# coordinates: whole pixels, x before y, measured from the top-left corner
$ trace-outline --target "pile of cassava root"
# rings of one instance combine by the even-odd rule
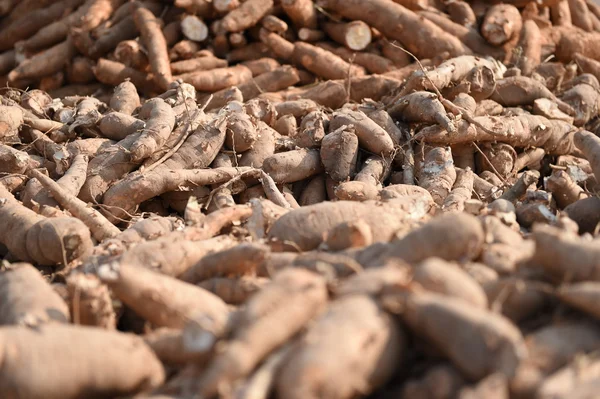
[[[0,398],[295,399],[509,399],[582,399],[600,396],[600,6],[585,0],[509,0],[505,3],[482,0],[189,0],[154,1],[94,0],[0,0],[0,257]]]

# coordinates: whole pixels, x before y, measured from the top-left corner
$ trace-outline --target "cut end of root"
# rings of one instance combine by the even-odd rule
[[[208,36],[209,31],[207,26],[201,19],[196,16],[188,15],[182,20],[181,24],[181,28],[182,32],[186,38],[193,41],[200,42],[206,40]]]

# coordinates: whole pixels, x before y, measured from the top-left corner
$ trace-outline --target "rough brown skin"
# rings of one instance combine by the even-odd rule
[[[69,307],[42,276],[40,272],[30,264],[12,264],[11,268],[0,274],[0,290],[1,294],[0,325],[16,325],[33,327],[48,323],[69,323]]]
[[[87,1],[73,12],[63,14],[58,19],[36,31],[34,35],[18,44],[21,49],[27,52],[36,52],[53,45],[65,39],[69,35],[70,30],[88,33],[87,28],[83,30],[79,27],[95,2]],[[109,13],[112,11],[109,5]],[[81,2],[76,2],[80,4]]]
[[[361,181],[350,181],[346,182],[342,182],[336,186],[334,193],[337,199],[348,201],[359,201],[374,200],[378,199],[379,192],[377,186],[373,185],[373,184]]]
[[[574,117],[567,114],[560,110],[558,105],[552,100],[545,98],[537,98],[533,104],[533,114],[540,115],[550,119],[554,119],[561,120],[568,123],[573,124]],[[577,108],[577,105],[582,105],[580,101],[579,90],[574,90],[572,98],[570,99],[575,101],[571,101]],[[580,112],[576,111],[578,115],[589,117],[589,113],[585,111],[588,111],[594,108],[586,105],[582,107],[584,112]]]
[[[589,194],[585,193],[584,189],[574,182],[567,172],[560,170],[555,170],[552,174],[545,182],[547,190],[551,192],[557,204],[560,208],[564,208],[573,203],[581,199],[588,198]]]
[[[204,71],[199,71],[177,76],[175,78],[183,79],[183,81],[192,85],[199,91],[213,92],[216,91],[243,83],[252,79],[252,72],[246,67],[242,65],[236,65],[236,66],[224,68],[220,68]]]
[[[344,125],[349,126],[353,126],[361,147],[375,154],[385,156],[391,154],[394,150],[394,143],[391,137],[384,129],[362,112],[343,109],[335,112],[328,128],[332,131],[337,129]]]
[[[417,177],[420,186],[429,191],[436,204],[441,206],[453,187],[456,177],[456,171],[453,162],[450,148],[436,147],[428,151],[425,155],[422,167],[418,170]]]
[[[468,113],[472,115],[475,113],[477,105],[476,101],[473,97],[468,94],[464,93],[459,93],[452,101],[452,103],[459,107],[463,109]]]
[[[22,125],[24,121],[23,116],[23,112],[20,107],[14,106],[8,106],[0,105],[0,138],[3,139],[16,135],[18,128]]]
[[[249,150],[243,153],[238,163],[238,166],[242,166],[258,168],[262,168],[264,161],[275,153],[277,131],[275,131],[265,123],[259,120],[257,124],[258,137],[253,147]]]
[[[390,40],[397,40],[419,58],[430,58],[447,51],[454,56],[470,53],[469,49],[465,46],[455,37],[449,35],[429,21],[421,19],[413,12],[400,5],[384,0],[371,1],[367,3],[359,0],[321,0],[316,3],[327,10],[333,11],[350,20],[362,20],[379,31]]]
[[[137,27],[135,25],[134,19],[132,15],[130,15],[117,22],[108,29],[102,32],[101,36],[86,50],[89,56],[95,59],[105,55],[116,47],[121,42],[135,38],[138,33]],[[151,7],[152,3],[146,3],[146,6]]]
[[[211,2],[204,0],[175,0],[175,6],[181,8],[185,9],[187,12],[199,15],[200,16],[207,16],[212,13],[212,9]]]
[[[503,69],[498,63],[484,58],[467,55],[452,58],[443,62],[431,71],[427,71],[427,76],[420,70],[416,70],[409,78],[406,85],[398,95],[402,96],[418,90],[433,90],[434,86],[441,90],[453,84],[457,84],[464,80],[472,73],[474,68],[488,68],[496,78],[501,78]]]
[[[478,170],[483,171],[489,171],[503,179],[506,179],[512,176],[513,171],[517,156],[516,152],[511,145],[503,143],[487,143],[480,146],[481,152],[476,154],[476,162]]]
[[[389,163],[385,159],[378,156],[371,156],[365,160],[362,168],[359,173],[355,176],[355,180],[369,184],[375,187],[380,188],[383,182],[389,174]]]
[[[427,190],[421,187],[413,185],[407,184],[391,184],[381,190],[380,193],[381,198],[385,200],[390,199],[408,196],[421,196],[427,198],[433,205],[433,200],[431,196]]]
[[[75,53],[75,49],[71,40],[67,40],[54,46],[49,49],[37,54],[21,63],[7,75],[10,81],[16,81],[22,79],[35,79],[50,75],[59,71],[63,68],[67,61],[71,59]]]
[[[225,116],[227,125],[225,141],[225,145],[228,149],[232,149],[236,153],[242,153],[250,149],[256,141],[258,134],[258,132],[250,116],[243,111],[242,104],[238,103],[231,103],[228,114]]]
[[[462,212],[464,209],[466,201],[471,198],[473,190],[474,174],[470,168],[465,169],[457,169],[456,174],[456,179],[451,191],[442,204],[442,210],[445,212]]]
[[[234,245],[238,242],[225,236],[210,237],[217,235],[222,228],[235,222],[247,219],[250,215],[249,208],[244,215],[239,209],[244,206],[239,205],[214,212],[206,217],[202,226],[194,226],[194,230],[188,229],[188,233],[173,231],[165,234],[161,237],[139,243],[125,252],[125,248],[115,250],[116,254],[123,253],[116,260],[130,266],[149,268],[162,274],[174,277],[179,276],[194,264],[199,262],[206,255],[214,251],[219,251]],[[96,268],[103,258],[98,259],[89,259],[86,263],[86,267]],[[118,237],[103,244],[104,247],[114,248],[118,245]],[[228,216],[222,220],[217,220],[219,216]],[[126,241],[119,246],[127,245]]]
[[[108,287],[99,280],[96,276],[90,274],[72,273],[67,278],[67,288],[69,300],[69,306],[72,316],[73,324],[92,326],[111,330],[116,328],[117,319]]]
[[[158,328],[151,332],[143,335],[144,342],[148,345],[164,365],[180,367],[184,366],[189,362],[203,361],[205,354],[196,352],[186,344],[182,330],[163,327]]]
[[[156,388],[164,382],[165,374],[162,365],[142,339],[133,335],[107,331],[98,328],[52,325],[33,329],[22,327],[5,327],[0,330],[0,338],[3,343],[3,360],[0,388],[6,397],[43,397],[51,399],[73,399],[85,396],[129,395]],[[74,361],[58,365],[56,358],[65,355]],[[40,368],[42,364],[56,363],[55,369]],[[97,370],[104,370],[99,376]]]
[[[503,107],[495,101],[489,99],[485,99],[477,103],[476,108],[472,116],[496,116],[500,115],[503,111]]]
[[[596,179],[600,179],[600,153],[598,152],[600,147],[600,139],[590,132],[583,130],[585,131],[580,131],[575,134],[573,139],[576,146],[580,151],[582,151],[585,157],[589,162],[591,166],[593,173],[596,177]]]
[[[41,78],[39,82],[39,90],[50,91],[60,88],[64,84],[65,80],[65,74],[62,70]]]
[[[596,116],[597,116],[600,106],[600,96],[597,91],[600,87],[597,80],[593,75],[587,74],[583,74],[576,78],[580,83],[562,93],[561,99],[575,110],[573,124],[576,126],[582,126]]]
[[[36,170],[31,171],[32,176],[36,178],[60,205],[84,223],[90,230],[93,237],[100,242],[105,239],[113,237],[119,234],[120,230],[103,217],[101,213],[93,208],[87,206],[87,204],[79,199],[66,188],[61,187],[57,182],[55,182],[49,177]]]
[[[73,158],[73,160],[67,172],[59,179],[56,182],[65,192],[73,196],[77,196],[85,181],[88,163],[87,156],[79,154]],[[40,206],[50,206],[58,208],[59,204],[50,193],[49,191],[43,189],[43,185],[39,181],[36,185],[40,190],[30,198],[26,199],[27,193],[23,193],[21,198],[24,204],[29,207],[33,207],[31,201],[35,201]]]
[[[540,82],[525,76],[515,76],[502,79],[497,82],[496,87],[491,99],[506,107],[510,107],[533,104],[534,100],[541,98],[547,98],[556,102],[562,111],[572,114],[573,110],[570,106],[559,99],[548,89]]]
[[[247,67],[251,70],[254,77],[258,76],[267,72],[273,71],[281,67],[281,64],[276,60],[272,58],[268,57],[264,57],[258,59],[242,62],[243,65]]]
[[[168,217],[155,216],[144,219],[140,219],[119,234],[115,239],[127,244],[139,243],[146,240],[151,241],[167,234],[175,230],[181,226],[181,220],[175,217]]]
[[[445,145],[474,142],[495,141],[507,143],[517,147],[524,147],[533,146],[543,148],[549,154],[561,155],[570,153],[573,149],[572,134],[573,126],[562,121],[550,120],[540,116],[524,114],[519,116],[479,117],[473,118],[488,131],[499,133],[491,134],[480,128],[465,121],[460,121],[456,124],[457,128],[456,132],[450,133],[437,126],[426,127],[419,132],[417,138],[421,137],[424,142],[432,144]],[[501,133],[511,131],[510,135]],[[543,125],[546,129],[540,129]]]
[[[92,247],[92,243],[89,231],[82,222],[77,219],[69,217],[61,217],[46,219],[25,207],[15,199],[11,193],[0,185],[0,197],[2,201],[0,208],[0,216],[5,222],[6,229],[0,231],[0,240],[17,259],[25,261],[32,261],[41,265],[53,265],[70,261],[88,255]]]
[[[67,79],[70,83],[77,84],[85,84],[93,82],[94,78],[93,69],[95,62],[91,59],[80,56],[73,57],[72,63],[67,65]]]
[[[112,187],[110,196],[117,199],[113,205],[132,211],[136,205],[154,196],[177,189],[177,186],[170,186],[167,181],[163,181],[169,174],[169,169],[194,168],[204,168],[211,164],[223,144],[225,137],[225,125],[223,119],[217,118],[215,120],[200,124],[175,153],[152,171],[141,176],[135,173]],[[93,184],[101,187],[90,187],[90,192],[103,194],[108,187],[107,181],[116,180],[123,175],[115,175],[114,172],[129,168],[124,172],[128,172],[136,165],[128,159],[126,152],[118,152],[112,156],[123,156],[128,163],[113,166],[114,171],[103,169],[104,177],[98,176]],[[112,214],[126,216],[122,210],[111,209]],[[184,180],[186,175],[193,172],[183,171],[177,171]],[[136,135],[127,137],[123,142],[128,141],[133,136],[134,140]],[[105,199],[104,203],[110,206],[110,200]],[[143,198],[138,203],[136,197]],[[128,198],[126,202],[121,202],[124,198]],[[209,176],[214,172],[209,171]],[[139,191],[140,187],[145,187]]]
[[[323,395],[333,398],[354,398],[357,394],[365,395],[382,385],[391,377],[400,360],[405,349],[405,340],[404,335],[396,320],[386,313],[374,299],[361,295],[351,295],[338,299],[331,303],[326,313],[322,315],[296,345],[280,369],[276,385],[277,394],[290,399],[309,398],[317,398]],[[370,344],[366,349],[363,344],[368,335]],[[343,357],[328,355],[329,351],[339,353]]]
[[[97,274],[101,281],[107,284],[118,298],[142,317],[157,326],[177,328],[183,328],[190,319],[201,314],[217,325],[225,325],[229,311],[222,300],[209,292],[203,289],[168,276],[154,272],[148,269],[129,265],[123,262],[99,265]]]
[[[402,319],[415,334],[424,337],[446,356],[470,379],[477,380],[491,373],[498,371],[510,377],[514,376],[518,367],[528,354],[520,331],[508,319],[487,310],[470,306],[462,300],[426,292],[400,292],[383,299],[385,307],[394,312],[399,313]],[[456,329],[447,330],[443,326],[450,322]]]
[[[133,143],[137,140],[140,134],[132,134],[117,143],[117,145],[124,150],[112,151],[105,151],[97,155],[88,165],[88,176],[80,192],[79,197],[84,201],[94,203],[99,202],[103,195],[112,183],[131,171],[137,165],[130,161],[130,157],[128,151]]]
[[[325,174],[321,174],[312,178],[307,184],[305,188],[303,189],[299,199],[299,205],[304,206],[311,205],[325,201],[328,199],[326,189],[326,179]]]
[[[443,215],[436,218],[418,228],[411,231],[403,237],[391,243],[389,249],[380,255],[380,260],[399,258],[409,263],[414,264],[433,256],[450,261],[475,259],[480,253],[484,238],[484,232],[480,222],[474,217],[465,213]],[[453,235],[452,244],[445,238],[449,235]]]
[[[329,251],[339,251],[350,248],[363,247],[372,244],[373,236],[370,225],[363,220],[358,220],[356,221],[340,223],[327,233],[327,237],[324,244]]]
[[[257,120],[263,122],[269,126],[269,127],[273,126],[277,116],[275,106],[272,102],[266,99],[262,98],[256,98],[248,101],[243,106],[246,113],[247,113],[253,117]]]
[[[317,29],[317,19],[318,15],[317,10],[314,6],[314,2],[311,0],[284,0],[280,2],[283,10],[292,21],[296,28],[300,28]]]
[[[258,244],[249,244],[241,244],[231,248],[205,256],[202,260],[189,268],[179,278],[184,281],[195,284],[211,278],[218,277],[240,276],[255,273],[257,266],[263,262],[269,251],[269,247]]]
[[[193,58],[185,60],[175,62],[171,63],[171,69],[173,74],[177,75],[192,72],[196,70],[211,70],[211,69],[227,67],[227,61],[211,56],[205,56],[203,57]]]
[[[261,21],[262,26],[268,30],[278,34],[282,34],[288,30],[288,25],[286,22],[274,15],[266,15]]]
[[[489,216],[482,219],[487,239],[479,260],[479,261],[503,276],[513,274],[516,270],[519,263],[525,261],[531,257],[534,251],[534,244],[530,241],[524,241],[519,234],[504,224],[497,217]],[[493,204],[495,210],[500,214],[514,212],[514,208],[511,203],[502,200],[498,200]],[[504,209],[499,206],[503,201],[506,206]],[[502,286],[497,290],[501,292]]]
[[[276,105],[276,109],[277,113],[280,117],[286,115],[291,115],[295,117],[302,117],[311,112],[320,109],[319,105],[315,101],[308,99],[299,99],[295,100],[290,100],[281,102]]]
[[[475,25],[477,21],[476,16],[473,10],[469,4],[465,1],[455,0],[456,1],[451,1],[446,4],[446,8],[448,13],[453,21],[461,25],[468,27]]]
[[[227,32],[240,32],[257,24],[262,18],[270,10],[273,5],[273,0],[250,0],[243,3],[237,8],[231,11],[221,20],[220,27]]]
[[[248,42],[246,38],[243,33],[242,33],[235,32],[230,34],[228,38],[231,48],[242,48],[248,44]]]
[[[542,34],[537,24],[532,20],[525,20],[523,23],[519,45],[521,49],[521,54],[517,60],[517,66],[520,68],[523,75],[529,76],[537,66],[541,63],[542,45]]]
[[[413,198],[409,198],[396,200],[385,203],[366,202],[358,203],[350,201],[324,202],[316,205],[306,206],[283,215],[274,223],[268,233],[268,237],[279,241],[285,244],[286,240],[293,243],[293,247],[302,250],[308,250],[316,248],[322,241],[325,234],[340,223],[361,219],[365,220],[372,228],[374,241],[388,241],[395,231],[402,226],[414,207],[419,208],[417,204],[412,202]],[[384,226],[377,224],[370,215],[384,215],[389,222]],[[429,208],[423,209],[426,213]]]
[[[517,158],[514,164],[514,172],[518,172],[524,168],[530,166],[535,167],[542,160],[545,155],[545,151],[540,148],[535,148],[528,150],[518,154]]]
[[[502,50],[489,44],[480,34],[475,28],[461,25],[452,21],[444,15],[434,11],[418,11],[417,14],[432,22],[447,33],[456,37],[470,49],[479,54],[487,54],[495,57],[499,57],[503,54]]]
[[[290,252],[276,253],[272,252],[265,263],[258,269],[259,276],[271,276],[282,270],[289,267],[305,269],[321,275],[330,281],[351,276],[362,271],[362,266],[350,256],[344,253],[331,253],[319,251],[310,251],[303,253],[296,253]]]
[[[327,128],[329,123],[329,116],[321,110],[317,111],[313,111],[303,117],[299,129],[297,133],[292,136],[296,145],[302,148],[316,148],[320,147],[322,139],[325,137]]]
[[[115,111],[129,115],[132,115],[136,108],[140,106],[140,99],[134,84],[129,81],[125,81],[116,87],[109,104],[111,108]]]
[[[405,132],[396,124],[396,122],[387,111],[382,109],[371,112],[368,112],[368,117],[384,129],[392,139],[395,146],[405,144],[406,138]]]
[[[140,110],[138,117],[146,120],[146,124],[140,136],[132,145],[130,149],[131,155],[132,162],[141,162],[163,146],[171,133],[175,125],[175,115],[173,109],[163,100],[159,98],[154,98],[146,102]]]
[[[480,309],[488,309],[488,303],[487,297],[482,287],[471,277],[456,264],[452,264],[437,258],[430,258],[413,267],[412,280],[417,283],[430,292],[449,296],[453,298],[460,299],[473,306]]]
[[[578,30],[566,28],[560,28],[560,38],[556,49],[555,54],[559,61],[568,62],[572,60],[576,53],[600,62],[600,50],[595,44],[600,36],[600,33],[596,32],[582,32]]]
[[[271,281],[266,278],[254,277],[224,278],[216,277],[204,281],[198,284],[201,287],[215,294],[228,304],[236,305],[240,305],[244,303],[255,294],[259,292]]]
[[[182,187],[198,186],[224,183],[241,174],[251,169],[250,168],[241,168],[196,169],[173,169],[161,168],[147,174],[137,174],[131,175],[114,185],[104,194],[103,202],[108,208],[104,212],[108,219],[116,221],[130,218],[132,213],[140,203],[167,192],[176,190]]]
[[[327,294],[325,280],[316,274],[298,269],[287,269],[276,275],[272,283],[251,298],[237,319],[231,339],[224,342],[223,350],[218,353],[200,376],[195,389],[204,397],[212,397],[218,393],[220,387],[245,377],[269,354],[291,338],[326,306]],[[268,337],[263,332],[266,328],[270,331]]]
[[[104,115],[99,121],[97,125],[103,136],[113,140],[123,140],[128,136],[144,128],[145,122],[133,116],[119,112],[111,112]]]
[[[36,168],[43,167],[43,165],[35,160],[25,152],[17,150],[7,145],[0,145],[0,172],[7,174],[22,174],[31,168]]]
[[[134,20],[137,27],[140,32],[142,40],[145,42],[148,53],[148,57],[155,81],[162,90],[166,90],[170,82],[173,80],[170,67],[166,41],[161,29],[160,22],[152,13],[150,10],[140,6],[134,11]]]
[[[25,187],[28,177],[24,175],[8,175],[0,178],[0,182],[9,192],[14,193],[21,191]]]
[[[304,42],[296,42],[291,56],[295,64],[303,67],[318,76],[324,79],[343,79],[349,76],[359,76],[364,75],[364,70],[360,67],[348,63],[338,56],[333,53],[328,51]]]
[[[116,86],[129,79],[141,92],[152,92],[155,88],[151,75],[146,74],[129,67],[119,62],[109,60],[100,57],[94,69],[94,73],[98,81],[112,86]]]
[[[344,47],[330,48],[329,50],[346,61],[361,66],[366,69],[366,71],[372,74],[382,74],[396,70],[396,67],[391,60],[377,54],[368,52],[362,52],[356,53]]]
[[[500,46],[506,43],[517,42],[522,26],[522,19],[518,10],[515,6],[508,4],[500,4],[490,7],[486,14],[484,19],[481,24],[481,33],[488,42],[496,46]]]
[[[299,82],[298,70],[290,66],[283,66],[276,69],[257,76],[251,80],[237,85],[237,87],[240,91],[244,100],[244,102],[259,96],[262,93],[274,92],[285,89]],[[213,98],[206,109],[212,109],[221,107],[228,103],[224,95],[227,89],[223,89],[213,94]]]
[[[514,185],[504,192],[500,198],[511,202],[514,204],[524,196],[529,188],[533,185],[537,183],[540,177],[540,172],[533,170],[529,170],[524,172]]]
[[[438,99],[436,94],[424,91],[418,91],[402,97],[393,103],[389,105],[387,110],[390,115],[397,119],[401,119],[407,122],[421,122],[429,124],[437,123],[445,129],[450,132],[456,129],[453,122],[449,119],[444,107]]]
[[[294,43],[293,43],[278,35],[263,28],[259,33],[259,37],[262,43],[279,59],[286,61],[290,61],[292,57],[294,50]]]
[[[302,180],[320,173],[324,171],[320,156],[320,151],[311,149],[299,149],[297,150],[289,151],[272,155],[265,158],[262,166],[264,171],[271,176],[276,183],[289,183]]]
[[[541,225],[534,228],[533,238],[536,244],[536,249],[532,261],[536,264],[542,267],[544,271],[558,281],[567,281],[571,282],[588,281],[598,281],[600,277],[600,269],[598,268],[600,252],[593,242],[589,242],[581,239],[568,232],[563,232],[556,228]]]
[[[84,1],[82,0],[65,1],[53,2],[44,8],[34,9],[29,9],[27,14],[18,19],[12,21],[8,26],[4,26],[0,34],[0,52],[13,47],[16,42],[26,39],[56,19],[62,17],[66,11],[73,7],[76,7]]]
[[[195,57],[199,52],[202,56],[200,44],[190,40],[181,40],[176,43],[170,48],[169,53],[169,57],[172,61],[189,59]]]

